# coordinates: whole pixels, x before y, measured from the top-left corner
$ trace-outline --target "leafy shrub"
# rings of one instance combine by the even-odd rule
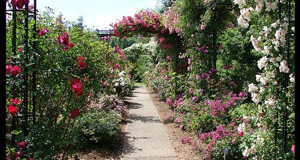
[[[99,111],[101,112],[95,111],[89,111],[76,120],[74,126],[75,137],[74,138],[76,142],[82,146],[84,146],[81,144],[87,144],[91,143],[110,148],[114,148],[115,147],[119,144],[120,138],[121,129],[120,124],[120,120],[117,114],[109,112]]]

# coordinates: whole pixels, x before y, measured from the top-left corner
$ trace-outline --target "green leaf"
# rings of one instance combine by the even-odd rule
[[[16,130],[12,130],[11,133],[11,134],[18,135],[20,134],[20,132]]]

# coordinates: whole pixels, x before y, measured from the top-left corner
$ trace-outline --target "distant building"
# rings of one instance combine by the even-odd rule
[[[110,37],[113,36],[113,31],[111,30],[100,30],[96,29],[98,37],[99,40],[110,41]]]
[[[111,30],[100,30],[96,29],[98,37],[101,38],[99,37],[112,36],[113,35],[113,31]]]

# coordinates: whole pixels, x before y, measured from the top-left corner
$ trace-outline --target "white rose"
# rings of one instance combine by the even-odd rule
[[[258,3],[260,4],[257,4],[255,9],[257,12],[261,12],[262,8],[263,10],[264,4],[262,3]]]
[[[267,65],[268,59],[266,56],[262,57],[258,62],[258,68],[261,70]]]
[[[276,1],[274,2],[266,2],[266,11],[271,11],[271,10],[275,11],[277,8],[277,2]]]
[[[249,87],[248,92],[253,93],[251,92],[255,92],[259,89],[258,88],[255,84],[252,83],[248,85],[248,89]]]
[[[257,52],[261,51],[261,50],[258,43],[260,42],[254,38],[252,34],[250,38],[250,39],[252,43],[252,45],[256,51],[259,51]]]
[[[275,106],[275,100],[274,100],[270,98],[271,99],[269,99],[265,101],[265,105],[268,107],[273,106]]]
[[[254,93],[251,93],[252,101],[256,104],[260,103],[259,102],[259,99],[258,94]]]
[[[246,130],[246,126],[244,122],[240,124],[237,129],[239,133],[240,132],[244,132]]]
[[[263,77],[259,74],[257,75],[256,76],[256,81],[259,82],[261,81],[259,80]]]
[[[290,82],[295,83],[295,76],[292,74],[289,75],[290,79]]]
[[[249,157],[249,155],[250,151],[248,147],[246,145],[245,149],[242,154],[244,155],[242,156]]]
[[[259,93],[263,93],[265,90],[265,88],[261,86],[259,92]]]
[[[249,25],[249,23],[245,20],[244,19],[242,16],[243,15],[240,15],[237,20],[239,25],[244,28],[247,28]]]
[[[264,52],[267,56],[268,55],[270,54],[270,50],[268,46],[264,46]]]
[[[294,26],[290,29],[294,32],[295,32],[295,28]]]
[[[278,24],[279,23],[275,22],[271,24],[271,27],[276,28],[277,28]]]
[[[274,71],[270,71],[268,73],[267,71],[267,76],[270,80],[270,78],[275,78],[275,76],[276,76]]]
[[[280,72],[287,73],[289,72],[289,70],[288,66],[287,61],[286,62],[285,60],[281,62],[279,68]]]
[[[262,77],[260,80],[260,82],[263,84],[261,85],[266,85],[269,80],[267,77]]]

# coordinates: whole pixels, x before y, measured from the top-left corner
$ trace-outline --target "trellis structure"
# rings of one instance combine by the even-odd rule
[[[2,30],[1,34],[0,35],[0,68],[1,66],[0,73],[0,77],[1,75],[0,82],[0,91],[1,93],[5,93],[6,91],[6,77],[5,73],[6,59],[6,34],[3,33],[6,33],[6,13],[5,15],[6,9],[6,1],[1,1],[0,4],[0,27]],[[4,95],[0,96],[0,128],[2,128],[2,129],[6,127],[6,96],[2,96]],[[2,142],[5,142],[6,138],[6,134],[5,132],[1,132],[0,137],[1,142],[0,153],[0,159],[5,159],[6,157],[6,151],[5,144]]]
[[[17,122],[22,122],[22,124],[24,135],[28,135],[29,133],[28,128],[31,121],[32,126],[35,122],[36,108],[36,102],[37,97],[35,93],[37,86],[37,72],[35,69],[36,52],[37,44],[36,40],[37,34],[37,27],[36,23],[37,17],[37,0],[34,0],[33,3],[34,3],[33,10],[30,10],[28,4],[25,4],[25,9],[18,9],[14,6],[12,6],[12,9],[6,10],[6,14],[12,16],[13,24],[11,41],[13,58],[11,60],[11,64],[16,65],[23,65],[24,72],[22,70],[23,76],[23,81],[24,89],[22,89],[22,95],[16,93],[17,86],[14,84],[12,87],[12,93],[13,97],[17,96],[22,96],[22,110],[22,115],[18,116],[13,116],[11,130],[21,126],[17,126]],[[18,43],[24,44],[24,61],[21,60],[23,59],[17,58],[17,49]],[[24,32],[19,31],[18,33],[24,33],[21,35],[17,35],[17,31],[20,30],[17,25],[23,25]],[[29,26],[29,20],[34,20],[34,23],[31,29]],[[23,39],[19,42],[17,42],[17,36],[23,36]],[[24,15],[24,22],[22,19],[18,19],[21,13]],[[32,37],[29,37],[29,32],[32,32]],[[29,39],[33,39],[33,41],[29,41]],[[14,136],[11,140],[14,141]]]
[[[283,110],[279,110],[277,106],[276,108],[275,127],[274,140],[275,146],[274,155],[274,159],[278,159],[277,154],[279,152],[283,152],[285,153],[289,151],[287,144],[289,137],[296,137],[296,134],[293,132],[288,132],[289,128],[289,127],[293,127],[295,126],[288,126],[288,118],[291,114],[285,106]],[[287,0],[284,6],[283,7],[282,3],[283,0],[279,0],[278,13],[279,11],[278,18],[281,22],[282,21],[286,18],[287,18],[288,26],[288,33],[286,39],[286,46],[283,51],[283,47],[278,51],[285,56],[287,60],[287,64],[291,64],[290,60],[291,58],[291,41],[295,41],[294,37],[292,35],[291,37],[292,32],[291,30],[292,26],[295,26],[295,20],[292,14],[292,11],[295,11],[295,6],[292,6],[291,1],[293,0]],[[233,7],[231,3],[220,3],[220,1],[215,1],[215,2],[211,7],[214,12],[216,16],[220,16],[233,9]],[[287,88],[289,85],[289,76],[287,73],[285,76],[284,86],[286,89],[286,94],[288,89]],[[214,49],[218,48],[217,47],[216,40],[216,32],[214,32],[213,34],[212,32],[212,37]],[[285,101],[285,105],[288,106],[289,102],[289,100],[286,96]],[[279,139],[283,139],[281,144],[278,143]],[[215,56],[213,61],[216,62],[216,56]],[[214,53],[212,54],[216,54],[216,50],[212,52]],[[288,68],[289,68],[293,67],[289,65]],[[212,64],[213,67],[216,64]],[[296,64],[295,61],[294,64]]]
[[[287,145],[287,142],[290,136],[294,135],[294,137],[296,137],[295,133],[291,132],[287,132],[289,127],[287,122],[290,115],[290,114],[286,106],[282,111],[279,111],[278,107],[276,107],[276,111],[275,134],[274,141],[275,144],[274,159],[277,159],[277,153],[281,151],[286,153],[289,149]],[[278,10],[279,14],[278,15],[278,19],[279,19],[281,23],[287,16],[288,26],[288,33],[286,39],[286,46],[284,49],[280,46],[279,53],[284,55],[286,57],[288,65],[289,68],[293,67],[288,64],[290,64],[291,54],[291,41],[294,41],[294,39],[291,35],[292,31],[291,30],[292,26],[295,26],[295,18],[294,20],[291,13],[293,8],[294,11],[295,9],[293,5],[292,7],[291,1],[293,0],[287,0],[284,6],[282,6],[282,0],[279,0],[279,5]],[[288,90],[286,86],[289,86],[289,75],[287,74],[286,73],[285,78],[284,86],[286,89],[286,94]],[[289,100],[287,96],[285,99],[285,105],[288,106]],[[279,136],[281,136],[283,140],[281,145],[278,142]],[[279,113],[283,113],[280,116]],[[286,52],[284,53],[281,52]]]

